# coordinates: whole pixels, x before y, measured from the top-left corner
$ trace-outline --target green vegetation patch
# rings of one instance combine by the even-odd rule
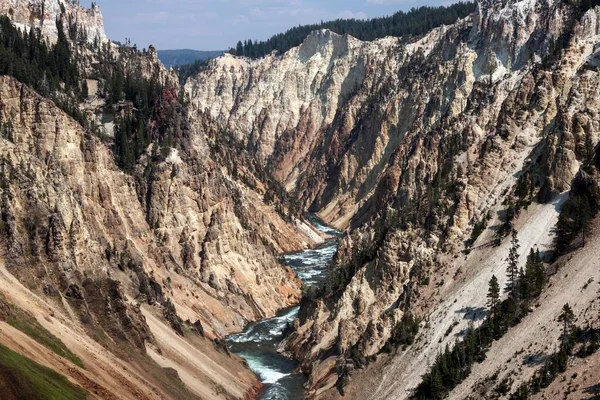
[[[84,368],[83,362],[75,354],[70,351],[62,341],[47,330],[34,318],[26,314],[16,318],[12,317],[7,319],[6,322],[10,325],[19,330],[46,347],[58,355],[69,360],[79,367]]]
[[[13,305],[9,305],[0,294],[0,320],[4,320],[8,324],[22,332],[62,357],[69,360],[81,368],[85,368],[83,362],[73,353],[68,349],[64,343],[41,325],[32,315]]]
[[[72,400],[85,399],[87,395],[86,390],[69,382],[66,377],[23,356],[11,350],[4,346],[0,345],[0,398],[5,399],[66,400]]]

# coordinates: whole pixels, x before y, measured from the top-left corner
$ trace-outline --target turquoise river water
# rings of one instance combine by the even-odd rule
[[[292,323],[297,316],[299,308],[295,307],[283,311],[273,318],[262,321],[249,325],[242,333],[229,336],[227,342],[229,349],[246,360],[250,368],[265,385],[258,399],[263,400],[296,400],[305,398],[303,386],[306,380],[304,376],[296,371],[297,363],[284,357],[276,351],[278,345],[283,338],[283,333],[287,326]],[[327,276],[327,266],[337,249],[339,232],[326,226],[315,219],[311,218],[313,225],[323,232],[334,237],[319,247],[291,254],[285,255],[285,260],[294,270],[306,285],[322,285]]]

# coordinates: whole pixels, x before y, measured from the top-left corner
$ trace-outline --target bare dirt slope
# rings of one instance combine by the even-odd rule
[[[188,389],[202,398],[211,399],[226,399],[230,393],[236,398],[243,398],[246,394],[248,386],[259,389],[260,385],[252,373],[242,367],[242,360],[223,352],[216,352],[213,343],[199,338],[185,339],[175,334],[172,329],[159,318],[152,314],[152,310],[144,307],[142,311],[155,338],[157,346],[147,345],[148,354],[156,363],[165,368],[172,368],[176,370]],[[231,384],[239,381],[243,384]]]
[[[600,398],[600,353],[597,352],[585,359],[575,359],[570,362],[569,367],[567,371],[558,375],[554,382],[547,388],[540,393],[530,397],[534,400],[549,399],[582,400],[596,400]]]
[[[576,317],[575,324],[582,327],[590,326],[598,326],[600,310],[600,221],[596,221],[594,240],[589,240],[584,248],[580,248],[565,256],[556,263],[558,270],[550,279],[549,287],[545,290],[535,307],[533,312],[523,319],[519,325],[509,330],[505,336],[494,343],[489,351],[489,355],[483,363],[474,365],[471,375],[451,393],[450,399],[479,398],[489,395],[489,390],[504,378],[509,377],[512,383],[512,391],[532,376],[546,356],[556,352],[560,345],[561,325],[557,319],[565,302],[572,307]],[[578,389],[584,389],[584,382],[589,386],[597,383],[598,373],[593,367],[598,361],[598,354],[591,359],[572,361],[572,365],[563,376],[577,373],[581,376]],[[546,390],[540,394],[537,398],[562,398],[562,393],[566,392],[568,386],[561,376]],[[581,392],[571,394],[571,398],[585,398],[585,394]],[[497,381],[486,379],[497,373]]]
[[[479,238],[470,254],[463,259],[454,259],[444,274],[438,277],[430,286],[435,286],[440,283],[445,286],[435,295],[442,299],[435,309],[422,324],[414,344],[406,350],[398,349],[397,353],[390,359],[384,356],[369,368],[367,374],[361,374],[361,380],[351,381],[347,391],[350,398],[391,399],[407,399],[439,352],[445,348],[446,344],[452,345],[461,332],[468,327],[470,322],[478,323],[484,317],[488,283],[492,275],[496,275],[503,286],[506,281],[505,261],[510,245],[506,239],[500,247],[492,247],[493,230],[489,229]],[[538,248],[542,253],[551,247],[553,237],[550,233],[557,219],[559,206],[568,196],[564,194],[548,205],[534,205],[521,214],[517,222],[522,255],[520,261],[524,265],[529,248]],[[374,377],[370,382],[369,376]]]
[[[55,369],[99,398],[106,399],[154,399],[175,398],[192,393],[202,399],[243,398],[250,387],[259,385],[253,374],[244,367],[241,360],[216,349],[212,341],[203,338],[187,339],[180,337],[159,319],[145,311],[152,333],[156,335],[158,345],[148,349],[149,358],[132,354],[130,360],[124,361],[88,336],[80,323],[51,302],[46,301],[30,291],[5,269],[4,265],[0,265],[0,291],[7,301],[32,314],[41,325],[58,338],[84,362],[85,370],[59,356],[30,337],[4,322],[0,322],[0,343],[50,368]],[[182,383],[178,391],[165,390],[156,382],[156,375],[168,373],[160,367],[176,369],[187,388]],[[161,353],[173,358],[169,362]],[[175,355],[174,348],[178,351]]]
[[[569,302],[576,316],[576,325],[598,327],[600,322],[600,220],[596,220],[592,236],[585,247],[577,248],[550,266],[551,271],[557,270],[532,312],[502,338],[493,343],[484,362],[474,365],[471,375],[449,395],[450,400],[501,398],[494,390],[501,381],[507,378],[513,393],[521,383],[530,379],[546,357],[556,351],[560,344],[561,327],[557,319],[564,304]],[[407,399],[437,354],[457,339],[470,322],[478,323],[484,317],[488,281],[494,273],[502,283],[506,282],[505,261],[510,243],[506,241],[502,246],[495,248],[487,244],[494,232],[488,231],[478,241],[476,247],[465,260],[458,260],[445,276],[461,271],[454,283],[440,292],[443,299],[426,321],[422,323],[414,345],[405,350],[399,349],[391,356],[381,356],[356,378],[352,378],[345,389],[347,399]],[[578,399],[598,398],[600,394],[600,357],[597,353],[585,359],[571,359],[567,372],[563,373],[546,389],[532,399],[555,399],[559,398]],[[552,232],[558,213],[558,206],[567,198],[564,193],[551,204],[531,207],[519,217],[517,223],[522,256],[520,261],[523,266],[530,248],[538,248],[542,253],[551,247],[553,236]],[[330,390],[323,398],[329,399],[340,398],[339,393]]]
[[[22,354],[41,364],[58,371],[100,398],[114,398],[131,399],[168,397],[145,379],[130,365],[120,360],[86,335],[78,323],[62,313],[58,307],[45,301],[27,289],[15,278],[10,274],[2,264],[0,268],[0,290],[9,302],[32,314],[41,325],[57,337],[82,360],[87,368],[83,369],[60,357],[33,339],[4,322],[0,322],[0,342],[13,350]]]

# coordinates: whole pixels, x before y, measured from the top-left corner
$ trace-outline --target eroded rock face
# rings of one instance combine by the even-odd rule
[[[0,15],[5,15],[10,17],[17,27],[29,32],[30,29],[38,29],[52,42],[57,41],[58,33],[55,20],[63,18],[65,22],[74,24],[81,35],[80,39],[89,43],[97,42],[101,44],[108,41],[104,29],[104,20],[99,7],[94,1],[89,9],[82,7],[78,1],[73,2],[60,0],[34,0],[30,1],[16,0],[1,0],[0,5]]]
[[[203,334],[212,339],[242,330],[246,323],[274,315],[280,309],[299,302],[300,283],[289,267],[281,265],[276,257],[278,252],[302,249],[321,239],[304,233],[263,203],[261,196],[227,176],[210,158],[204,132],[199,129],[188,133],[186,150],[171,149],[163,161],[142,160],[135,177],[126,175],[115,166],[111,152],[99,139],[90,135],[51,102],[42,98],[11,78],[0,77],[0,118],[2,125],[0,152],[2,179],[2,236],[5,247],[3,261],[9,271],[34,292],[50,301],[65,299],[64,314],[75,313],[73,324],[79,324],[98,340],[138,347],[143,354],[146,345],[155,341],[139,308],[145,302],[164,312],[165,317],[179,333],[196,323],[203,327]],[[260,229],[250,230],[251,225],[264,226]]]
[[[277,251],[287,251],[309,245],[311,240],[290,227],[255,194],[223,175],[210,161],[201,132],[197,132],[187,154],[173,149],[165,161],[141,167],[137,181],[119,171],[113,163],[110,151],[95,138],[88,135],[49,101],[42,99],[14,80],[2,77],[2,121],[11,121],[9,137],[3,138],[3,207],[11,268],[24,279],[30,276],[32,284],[43,286],[64,282],[59,291],[72,293],[73,298],[83,300],[85,291],[72,289],[71,285],[81,286],[86,277],[123,279],[125,292],[134,297],[138,296],[137,279],[127,280],[127,274],[142,272],[163,286],[164,296],[172,298],[183,320],[201,320],[218,337],[241,329],[247,321],[263,318],[297,301],[299,285],[290,269],[280,265],[276,260],[274,251],[262,244],[259,233],[249,231],[242,226],[241,218],[268,221],[271,227],[288,235],[263,234],[279,237]],[[32,257],[52,267],[53,273],[39,275],[38,267],[16,268],[32,264]]]
[[[110,146],[84,129],[53,104],[9,77],[0,77],[0,141],[2,266],[8,270],[2,277],[11,280],[13,275],[25,285],[24,294],[7,287],[2,290],[11,299],[35,298],[40,300],[22,302],[21,307],[47,322],[47,309],[62,323],[50,326],[58,338],[81,347],[75,353],[95,360],[92,380],[54,360],[39,360],[74,379],[89,390],[154,398],[198,396],[202,398],[254,398],[261,385],[237,357],[229,355],[219,343],[224,336],[242,330],[247,323],[265,318],[300,301],[300,282],[289,267],[281,264],[278,254],[303,249],[322,242],[323,238],[304,221],[293,216],[289,201],[274,187],[272,179],[245,153],[232,149],[216,157],[219,128],[201,113],[191,118],[180,102],[177,74],[164,68],[153,49],[142,52],[106,41],[101,14],[95,3],[89,11],[75,3],[56,1],[2,1],[0,10],[22,29],[39,29],[51,43],[57,39],[57,20],[78,31],[76,40],[70,35],[72,49],[77,49],[79,70],[82,77],[96,76],[100,51],[105,66],[117,66],[126,74],[135,74],[164,87],[147,128],[151,144],[131,175],[124,174],[115,164]],[[105,102],[96,98],[82,104],[88,117],[99,121]],[[105,377],[104,370],[120,356],[123,367]],[[153,373],[169,367],[169,373],[154,383]],[[147,363],[142,374],[132,373],[137,362]],[[114,376],[125,384],[121,388],[112,384]],[[157,145],[164,142],[167,134],[171,148]],[[72,327],[72,333],[65,333],[65,325]]]
[[[581,162],[590,156],[585,143],[598,143],[598,83],[596,44],[600,41],[600,9],[580,10],[579,6],[556,1],[481,1],[473,16],[405,43],[389,38],[367,43],[328,32],[314,32],[303,45],[281,56],[252,61],[228,56],[212,61],[209,67],[185,85],[196,107],[207,111],[222,128],[234,132],[302,200],[303,204],[339,228],[351,227],[332,265],[332,279],[321,297],[304,303],[296,329],[283,346],[298,358],[311,377],[312,395],[337,384],[328,374],[342,371],[354,348],[362,358],[377,353],[391,335],[392,327],[400,321],[404,307],[412,302],[427,313],[435,308],[435,299],[419,299],[419,292],[427,292],[416,283],[421,272],[434,275],[448,263],[461,265],[456,259],[475,224],[489,212],[493,217],[504,208],[502,202],[514,195],[516,183],[523,175],[534,198],[546,202],[567,189]]]
[[[385,56],[375,44],[363,43],[353,38],[340,36],[327,30],[313,32],[302,46],[291,50],[282,57],[270,56],[262,60],[254,61],[226,55],[211,62],[211,67],[205,72],[189,80],[186,86],[194,104],[199,110],[206,111],[223,127],[231,131],[247,144],[265,163],[271,158],[272,169],[289,187],[293,187],[307,157],[316,145],[319,132],[332,122],[337,110],[360,84],[364,78],[369,60]]]

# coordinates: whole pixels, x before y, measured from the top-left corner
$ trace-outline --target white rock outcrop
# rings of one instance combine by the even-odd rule
[[[58,33],[55,21],[62,18],[65,24],[72,23],[76,25],[78,32],[83,34],[86,41],[93,44],[96,40],[100,45],[108,41],[104,27],[104,20],[100,9],[96,2],[92,2],[91,8],[87,9],[81,6],[78,1],[56,0],[33,0],[29,1],[17,0],[0,0],[0,15],[10,16],[16,26],[28,32],[32,29],[38,29],[52,42],[57,41]]]

